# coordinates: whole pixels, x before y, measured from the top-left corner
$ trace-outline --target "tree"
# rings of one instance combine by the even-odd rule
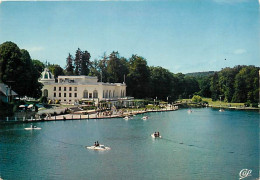
[[[214,74],[211,78],[210,84],[211,96],[212,100],[214,101],[218,100],[220,93],[219,88],[220,90],[219,85],[219,80],[218,73],[214,73]]]
[[[13,104],[9,104],[2,101],[2,99],[0,99],[0,120],[5,118],[8,117],[12,116],[13,114],[13,106],[14,108]]]
[[[207,76],[203,77],[198,79],[198,80],[200,91],[198,93],[199,95],[205,97],[209,98],[211,97],[210,84],[210,80],[211,76]]]
[[[202,98],[198,95],[194,95],[192,98],[192,102],[198,103],[202,102]]]
[[[44,63],[39,60],[32,60],[32,63],[34,67],[37,71],[39,74],[40,77],[40,74],[44,71],[45,65],[43,64]]]
[[[38,81],[39,75],[38,70],[35,68],[30,56],[29,52],[25,50],[20,50],[18,46],[14,43],[12,42],[6,42],[0,45],[0,80],[9,86],[20,96],[25,96],[34,97],[39,93],[41,85]]]
[[[23,70],[23,65],[21,59],[21,52],[19,48],[15,43],[11,42],[6,42],[0,45],[0,80],[6,84],[10,86],[12,82],[16,82],[19,78]],[[11,87],[15,90],[18,88],[16,84]]]
[[[81,66],[80,75],[88,75],[90,70],[89,71],[90,63],[90,58],[91,56],[89,52],[87,51],[86,51],[82,52]]]
[[[89,75],[92,76],[97,76],[99,80],[100,78],[100,72],[98,70],[98,63],[99,63],[97,59],[96,59],[92,62],[90,62],[90,70]]]
[[[78,48],[75,55],[74,63],[75,71],[75,75],[80,75],[81,69],[82,55],[82,50],[81,52],[80,48]]]
[[[52,73],[53,74],[55,79],[59,78],[58,77],[58,76],[63,75],[64,75],[64,71],[63,68],[62,68],[57,64],[51,64],[53,65],[49,65],[48,68]]]
[[[195,93],[200,91],[198,81],[195,79],[197,78],[186,76],[184,78],[184,87],[182,95],[183,98],[188,98],[194,94]]]
[[[172,96],[172,89],[174,88],[173,85],[173,74],[166,69],[165,69],[161,67],[150,67],[150,86],[151,92],[150,97],[158,97],[158,99],[162,99],[167,100],[167,97]]]
[[[103,82],[108,82],[108,73],[107,69],[108,63],[108,58],[104,52],[103,58],[98,61],[98,69],[97,69],[100,73],[100,75],[99,80]]]
[[[135,55],[131,55],[133,56],[129,59],[129,73],[127,77],[127,92],[130,96],[134,96],[136,98],[144,98],[149,97],[150,91],[149,87],[150,79],[150,73],[149,68],[147,65],[147,61],[143,57]]]
[[[247,67],[243,67],[235,77],[235,83],[234,88],[235,86],[235,91],[232,100],[232,102],[249,102],[254,103],[258,102],[259,82],[258,78],[259,74],[258,75],[259,69],[260,68],[253,66],[245,66]]]
[[[74,71],[73,60],[74,62],[73,57],[69,52],[69,54],[66,60],[66,67],[65,72],[66,70],[66,75],[73,75],[74,73]]]
[[[234,92],[234,83],[236,74],[237,74],[242,67],[241,66],[237,66],[233,68],[229,68],[229,67],[223,69],[218,73],[219,77],[219,82],[220,94],[223,95],[224,95],[224,101],[229,102],[231,102]]]
[[[110,54],[109,59],[107,64],[108,80],[111,83],[115,83],[122,82],[124,81],[124,77],[127,73],[128,75],[128,68],[127,61],[124,57],[120,58],[119,53],[114,51]]]

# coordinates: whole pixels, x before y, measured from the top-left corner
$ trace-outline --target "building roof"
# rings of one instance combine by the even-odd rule
[[[10,93],[10,89],[7,87],[9,86],[3,83],[0,83],[0,92],[2,92],[6,97],[8,95],[9,96],[13,95],[11,96],[17,96],[18,94],[12,90],[11,91]]]
[[[41,80],[54,80],[54,77],[48,68],[45,68],[43,72],[41,74]]]

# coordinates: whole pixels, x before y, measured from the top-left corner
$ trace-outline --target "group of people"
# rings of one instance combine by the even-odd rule
[[[34,129],[32,128],[37,128],[37,126],[33,126],[31,123],[31,128]]]
[[[159,132],[155,132],[154,135],[154,137],[160,137],[160,133]]]
[[[99,142],[98,141],[94,143],[95,148],[96,147],[99,146]]]

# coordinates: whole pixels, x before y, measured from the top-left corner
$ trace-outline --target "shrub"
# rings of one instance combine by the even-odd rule
[[[42,96],[39,101],[42,103],[47,103],[47,97],[43,96]]]
[[[192,98],[192,102],[198,103],[202,102],[202,98],[198,95],[194,95]]]
[[[245,107],[250,107],[250,101],[249,103],[248,101],[244,103]]]
[[[258,108],[258,103],[252,103],[252,107]]]

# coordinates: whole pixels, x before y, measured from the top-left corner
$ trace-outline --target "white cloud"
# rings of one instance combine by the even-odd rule
[[[246,49],[237,49],[233,51],[233,54],[243,54],[247,53]]]
[[[37,47],[30,47],[24,48],[30,52],[36,52],[44,50],[44,48],[39,46],[40,47],[35,46]]]

